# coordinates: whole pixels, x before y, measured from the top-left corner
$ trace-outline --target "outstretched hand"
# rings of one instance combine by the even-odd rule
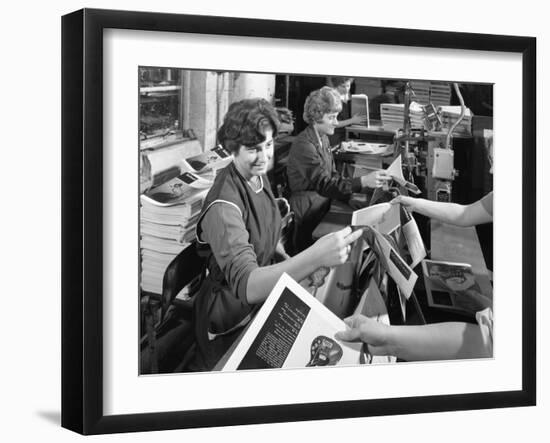
[[[384,170],[377,170],[365,175],[361,177],[361,183],[362,187],[375,188],[386,186],[392,181],[392,177]]]
[[[369,352],[373,355],[387,355],[392,354],[388,348],[388,336],[391,326],[386,325],[363,315],[355,315],[345,319],[344,322],[350,328],[344,331],[340,331],[336,333],[335,338],[339,340],[351,342],[362,342],[368,344]]]
[[[339,231],[325,235],[315,242],[311,247],[315,256],[319,261],[320,266],[332,267],[346,262],[352,249],[352,245],[364,232],[360,229],[353,232],[350,226]]]
[[[400,204],[404,206],[410,211],[415,211],[417,201],[419,200],[418,198],[408,197],[410,196],[399,195],[390,201],[391,204]]]
[[[356,114],[352,116],[350,120],[351,124],[365,124],[367,121],[367,116],[364,114]]]

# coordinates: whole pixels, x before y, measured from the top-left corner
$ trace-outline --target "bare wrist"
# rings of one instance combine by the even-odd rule
[[[399,355],[399,327],[390,325],[385,328],[385,332],[383,335],[383,347],[386,351],[387,355]]]

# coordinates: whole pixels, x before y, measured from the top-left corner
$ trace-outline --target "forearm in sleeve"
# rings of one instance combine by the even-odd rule
[[[319,267],[316,265],[317,259],[311,255],[311,250],[306,250],[284,261],[273,265],[255,268],[249,275],[247,287],[247,299],[250,304],[262,303],[267,297],[278,280],[283,273],[288,273],[295,281],[301,281],[314,272]]]
[[[300,155],[295,159],[302,170],[303,175],[308,178],[312,189],[321,195],[330,198],[346,201],[351,197],[352,192],[359,192],[361,189],[361,183],[360,178],[350,180],[344,178],[339,174],[333,175],[322,166],[321,161],[313,145],[308,144],[303,146],[300,150]]]

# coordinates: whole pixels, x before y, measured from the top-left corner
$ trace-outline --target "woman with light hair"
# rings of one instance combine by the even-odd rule
[[[365,188],[373,188],[380,187],[392,178],[384,171],[375,171],[364,176],[351,179],[342,177],[336,169],[328,137],[333,134],[338,123],[337,116],[342,108],[340,96],[333,88],[326,86],[310,93],[305,102],[303,117],[308,125],[295,139],[291,146],[287,166],[287,175],[289,187],[291,192],[290,203],[291,208],[295,215],[294,252],[300,252],[312,244],[312,232],[329,210],[332,199],[349,202],[353,192],[360,192]]]

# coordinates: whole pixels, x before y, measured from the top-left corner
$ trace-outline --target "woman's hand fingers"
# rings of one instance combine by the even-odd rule
[[[354,329],[344,330],[346,331],[340,331],[335,334],[335,338],[342,341],[352,342],[356,342],[361,341],[361,337],[360,330],[356,328],[352,328]]]
[[[345,238],[346,245],[349,245],[353,243],[362,236],[363,232],[363,229],[359,229],[352,232],[348,235]]]
[[[340,230],[335,232],[336,235],[342,236],[342,238],[344,238],[351,234],[353,230],[352,230],[351,226],[346,226],[346,227]]]
[[[403,202],[403,197],[401,194],[390,201],[390,204],[402,204]]]

